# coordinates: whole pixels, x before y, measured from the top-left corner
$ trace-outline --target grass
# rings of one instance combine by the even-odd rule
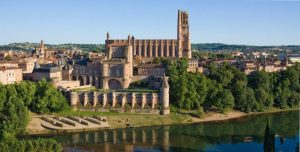
[[[107,117],[108,121],[112,128],[123,128],[127,126],[127,124],[129,124],[136,127],[147,126],[163,125],[174,124],[184,123],[188,122],[192,122],[192,117],[189,115],[176,113],[172,113],[169,115],[148,114],[130,113],[125,113],[109,112],[105,112],[85,111],[65,111],[63,112],[58,113],[55,115],[64,116],[95,116],[95,115],[99,116],[103,116]]]
[[[107,118],[111,128],[124,128],[128,126],[128,125],[138,127],[147,126],[168,125],[175,124],[190,123],[198,121],[196,120],[195,119],[195,115],[196,111],[194,110],[190,110],[192,111],[182,111],[178,113],[174,112],[173,112],[169,115],[150,114],[134,113],[127,112],[123,113],[113,112],[107,112],[85,111],[66,111],[58,113],[55,115],[62,116],[95,116],[95,115],[99,116],[103,116]],[[283,110],[275,108],[270,108],[263,112],[263,113],[267,113],[283,111],[285,110]],[[202,119],[208,117],[212,114],[210,113],[204,112]],[[289,109],[284,109],[287,110],[297,110],[297,108],[291,108]],[[261,112],[255,112],[251,114],[254,114],[259,113]]]
[[[125,113],[109,112],[104,112],[88,111],[73,111],[69,110],[71,111],[65,111],[58,113],[57,114],[57,115],[62,116],[92,116],[96,115],[101,116],[111,116],[126,115],[137,115],[133,113]]]
[[[94,91],[97,89],[93,86],[86,88],[78,88],[70,90],[73,92],[82,91]]]
[[[268,113],[279,112],[283,111],[296,110],[300,110],[298,106],[293,106],[295,107],[290,108],[292,107],[288,107],[284,109],[282,109],[274,107],[270,107],[261,112],[251,112],[254,113]]]

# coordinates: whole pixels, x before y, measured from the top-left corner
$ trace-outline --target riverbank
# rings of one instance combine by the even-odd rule
[[[104,129],[113,129],[131,127],[140,127],[153,126],[168,125],[183,124],[196,123],[218,121],[222,121],[226,120],[239,118],[244,116],[262,114],[270,113],[287,111],[294,110],[300,110],[298,109],[294,109],[282,110],[273,108],[275,109],[270,109],[265,112],[261,112],[245,113],[238,111],[231,111],[225,114],[221,113],[213,112],[208,112],[204,113],[203,117],[199,118],[190,114],[186,113],[172,113],[169,115],[142,114],[124,113],[112,113],[110,112],[104,113],[85,111],[71,111],[54,114],[57,116],[94,116],[94,115],[106,117],[110,127]],[[50,130],[46,129],[41,125],[42,121],[40,118],[42,116],[33,113],[30,113],[30,121],[27,126],[26,133],[30,135],[39,134],[46,134],[61,133],[60,131]],[[91,131],[88,129],[81,130],[63,131],[66,132]],[[48,117],[54,116],[49,114]],[[42,115],[45,117],[47,117],[47,115]]]

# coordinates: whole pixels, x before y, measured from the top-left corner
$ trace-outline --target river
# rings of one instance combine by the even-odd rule
[[[275,140],[273,143],[275,146],[275,151],[290,152],[299,152],[299,111],[286,111],[288,112],[283,112],[268,114],[251,115],[232,120],[217,122],[210,122],[204,123],[166,126],[162,126],[135,128],[122,129],[76,133],[70,133],[64,134],[43,136],[43,138],[52,138],[62,143],[65,151],[80,152],[93,151],[98,152],[131,151],[142,152],[140,151],[153,152],[167,151],[176,152],[191,152],[196,151],[219,152],[223,151],[234,152],[255,152],[264,151],[264,147],[271,145],[264,145],[265,131],[268,121],[275,134]]]

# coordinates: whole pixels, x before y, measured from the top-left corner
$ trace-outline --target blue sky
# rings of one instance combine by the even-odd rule
[[[109,31],[112,38],[126,38],[128,34],[134,35],[136,39],[141,38],[176,38],[177,14],[178,9],[188,10],[190,15],[190,23],[191,41],[194,43],[215,43],[259,45],[285,45],[289,44],[300,45],[300,0],[104,0],[0,0],[0,44],[6,44],[14,42],[38,42],[42,39],[47,43],[53,44],[70,43],[104,43],[106,32]]]

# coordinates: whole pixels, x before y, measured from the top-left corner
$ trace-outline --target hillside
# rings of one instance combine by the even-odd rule
[[[286,51],[290,52],[291,51],[295,53],[299,53],[300,51],[300,45],[296,45],[276,46],[263,46],[243,45],[231,45],[219,43],[195,43],[197,44],[192,44],[192,48],[193,50],[204,51],[252,51],[262,51],[269,50],[282,51]],[[105,44],[78,44],[68,43],[66,44],[45,44],[47,48],[52,49],[74,49],[74,48],[83,50],[84,51],[100,52],[104,52],[105,48]],[[30,43],[27,42],[23,43],[13,43],[6,45],[0,45],[0,51],[6,50],[23,51],[32,51],[35,47],[39,45],[38,43]]]
[[[192,48],[193,50],[206,51],[233,51],[237,50],[242,51],[254,51],[261,50],[259,51],[268,50],[279,50],[283,51],[287,50],[294,51],[300,51],[300,45],[295,45],[277,46],[262,46],[244,45],[231,45],[219,43],[199,43],[195,44],[192,44]]]

